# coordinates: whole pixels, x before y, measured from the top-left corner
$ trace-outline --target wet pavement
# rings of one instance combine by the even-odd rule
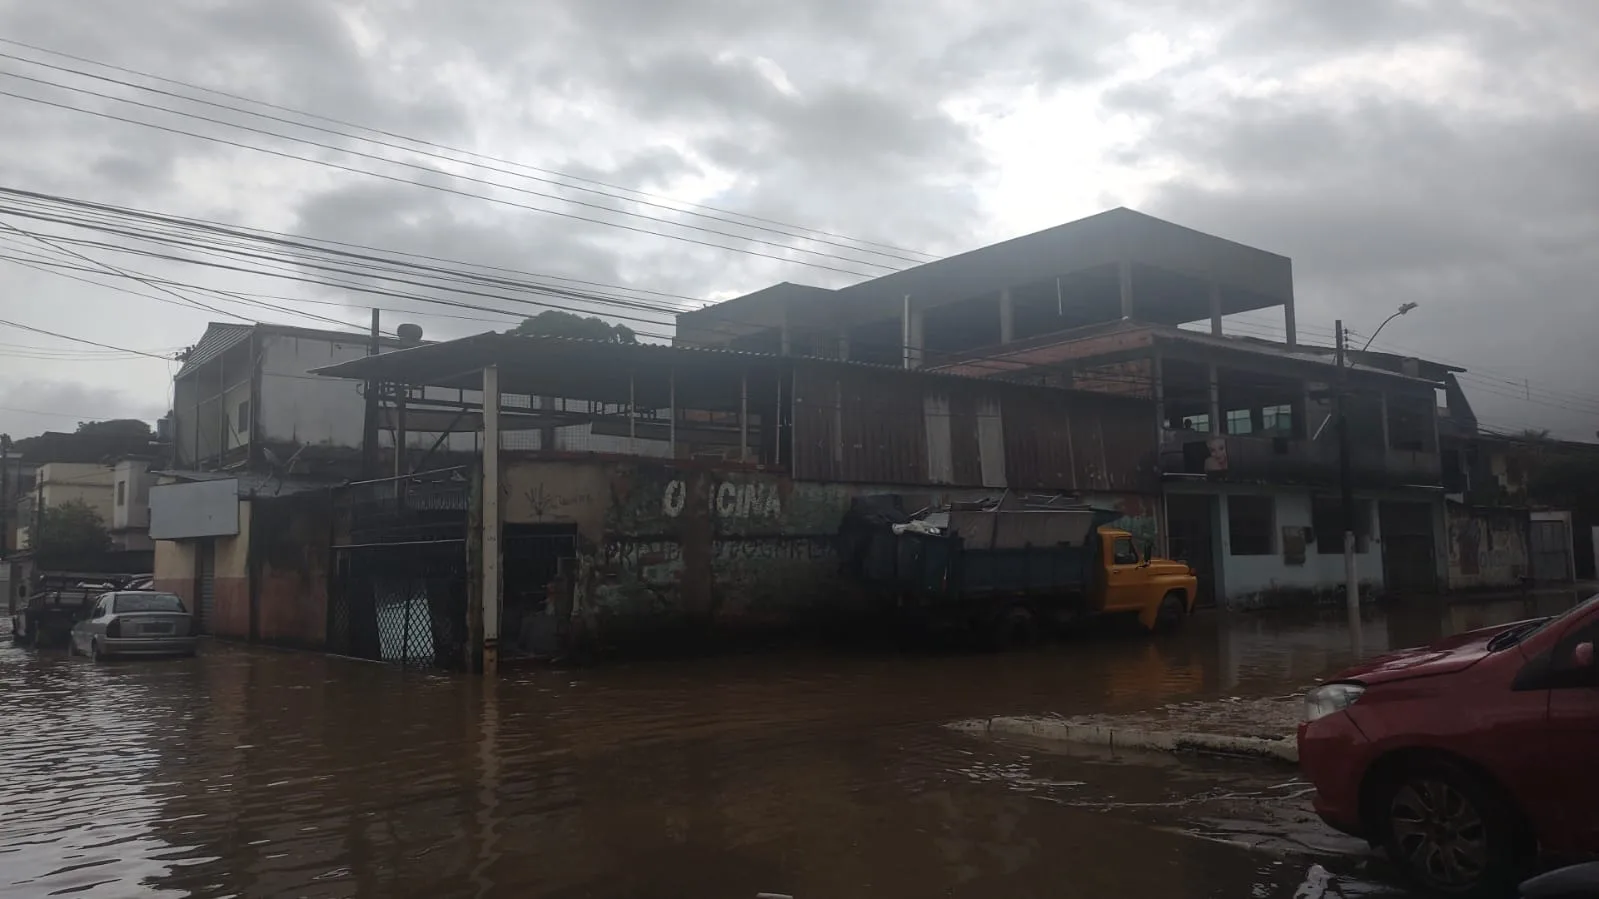
[[[962,717],[1009,714],[1086,714],[1213,697],[1276,695],[1347,663],[1350,644],[1339,613],[1311,616],[1198,616],[1184,634],[1163,640],[1112,631],[1035,651],[985,655],[790,652],[703,660],[518,672],[493,685],[308,654],[212,644],[197,659],[96,665],[60,654],[0,647],[0,895],[751,897],[763,891],[810,899],[851,897],[1144,895],[1270,898],[1327,889],[1347,895],[1389,891],[1381,863],[1315,822],[1293,771],[1230,760],[1099,754],[972,739],[942,726]],[[1568,595],[1449,607],[1417,603],[1367,616],[1365,651],[1424,642],[1441,633],[1564,609],[1576,599]]]

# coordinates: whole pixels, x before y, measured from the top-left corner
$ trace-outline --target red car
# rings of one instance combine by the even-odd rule
[[[1561,857],[1599,854],[1599,670],[1594,651],[1599,635],[1598,594],[1563,614],[1460,634],[1426,647],[1394,652],[1345,671],[1306,694],[1305,720],[1297,730],[1301,768],[1316,788],[1315,809],[1331,826],[1380,846],[1420,886],[1453,895],[1513,895],[1513,885],[1527,863],[1539,854]]]

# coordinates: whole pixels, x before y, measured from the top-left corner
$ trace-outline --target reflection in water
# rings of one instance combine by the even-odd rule
[[[998,748],[946,732],[940,724],[977,715],[1117,711],[1222,694],[1282,692],[1347,662],[1348,642],[1335,614],[1295,619],[1251,615],[1196,619],[1185,635],[1162,640],[1112,633],[1032,652],[985,655],[795,653],[564,671],[529,671],[489,684],[316,656],[210,645],[199,659],[97,666],[57,654],[0,649],[0,764],[0,895],[125,896],[155,891],[198,896],[750,896],[763,891],[832,899],[851,896],[1292,895],[1305,867],[1284,866],[1282,880],[1262,884],[1259,857],[1176,829],[1154,829],[1137,808],[1162,808],[1160,765],[1133,768],[1121,779],[1079,758],[1039,769]],[[1368,613],[1367,651],[1425,641],[1438,633],[1557,610],[1561,600]],[[1225,834],[1229,825],[1210,820],[1185,829]],[[1153,791],[1144,807],[1124,800],[1140,791]]]

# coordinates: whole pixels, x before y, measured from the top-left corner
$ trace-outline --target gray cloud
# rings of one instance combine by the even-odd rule
[[[18,439],[48,430],[73,432],[79,422],[122,418],[138,418],[153,422],[166,412],[163,399],[71,381],[43,379],[29,379],[11,383],[0,389],[0,432]]]
[[[1383,338],[1494,371],[1556,386],[1591,381],[1588,273],[1599,263],[1599,181],[1587,172],[1599,152],[1595,95],[1599,13],[1572,4],[1426,0],[1305,4],[1171,0],[1134,5],[1088,0],[767,3],[762,0],[595,0],[591,2],[174,0],[158,15],[119,0],[50,4],[0,0],[0,34],[394,131],[667,195],[714,186],[704,202],[776,220],[942,254],[1047,223],[998,219],[989,187],[999,174],[979,125],[953,111],[957,99],[993,119],[1062,91],[1097,101],[1104,119],[1137,124],[1132,137],[1039,130],[1038,147],[1102,144],[1102,168],[1083,173],[1108,205],[1146,196],[1145,211],[1294,256],[1307,337],[1337,316],[1368,329],[1402,299],[1424,304]],[[782,280],[838,285],[856,277],[317,167],[0,98],[0,182],[496,266],[702,298]],[[365,144],[362,149],[432,167],[422,174],[255,135],[249,142],[525,204],[780,256],[785,251],[684,227],[737,227],[477,169],[480,178],[598,204],[595,210],[447,177],[462,167]],[[190,342],[210,316],[0,267],[0,289],[49,297],[70,314],[43,311],[35,322],[143,347]],[[319,310],[358,322],[369,297],[168,267],[167,274],[231,287],[346,302]],[[1484,418],[1527,416],[1582,434],[1596,426],[1567,410],[1508,404],[1486,392]],[[165,393],[158,363],[138,374],[139,396]],[[489,323],[425,320],[440,337],[489,327]],[[791,259],[875,273],[857,253],[853,264],[797,253]],[[92,383],[91,374],[53,365],[46,380]],[[1167,43],[1158,65],[1141,56],[1134,39]],[[1537,354],[1511,350],[1506,334],[1544,342]],[[617,216],[616,209],[660,217],[664,222]],[[1147,172],[1170,173],[1150,190]],[[1095,210],[1061,209],[1058,220]],[[420,317],[430,307],[398,303]]]
[[[1292,88],[1268,95],[1228,95],[1189,107],[1162,100],[1177,86],[1157,81],[1109,92],[1103,100],[1122,112],[1143,117],[1150,130],[1135,152],[1141,159],[1160,159],[1186,173],[1161,187],[1145,207],[1152,212],[1294,257],[1301,321],[1319,322],[1321,340],[1332,318],[1367,333],[1400,302],[1419,301],[1423,309],[1384,333],[1382,342],[1482,369],[1468,376],[1480,416],[1491,422],[1544,427],[1588,438],[1599,424],[1599,399],[1580,400],[1506,387],[1522,377],[1579,394],[1599,376],[1599,364],[1588,349],[1599,333],[1590,274],[1599,266],[1599,186],[1591,173],[1599,152],[1599,119],[1594,99],[1546,89],[1550,72],[1567,72],[1567,88],[1599,85],[1599,65],[1585,57],[1597,15],[1586,8],[1558,21],[1481,6],[1465,9],[1413,3],[1376,5],[1365,18],[1355,4],[1326,5],[1289,24],[1277,4],[1259,4],[1263,15],[1241,25],[1222,47],[1258,47],[1280,69],[1315,65],[1340,52],[1397,51],[1409,43],[1450,46],[1497,85],[1461,83],[1450,100],[1429,99],[1402,83],[1343,90]],[[1252,65],[1246,60],[1211,60],[1216,68]],[[1500,56],[1509,46],[1521,53],[1515,58]]]

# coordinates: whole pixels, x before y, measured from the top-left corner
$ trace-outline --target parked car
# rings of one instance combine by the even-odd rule
[[[70,645],[71,652],[85,654],[96,661],[109,657],[139,655],[194,655],[196,648],[192,617],[179,597],[170,593],[143,591],[117,591],[104,594],[97,598],[88,616],[73,627]]]
[[[1306,694],[1305,719],[1298,731],[1301,768],[1316,787],[1315,810],[1328,824],[1379,846],[1421,887],[1453,895],[1512,895],[1518,873],[1536,856],[1577,857],[1599,854],[1599,666],[1594,657],[1599,637],[1599,594],[1561,615],[1472,631],[1424,647],[1394,652],[1345,671]]]

